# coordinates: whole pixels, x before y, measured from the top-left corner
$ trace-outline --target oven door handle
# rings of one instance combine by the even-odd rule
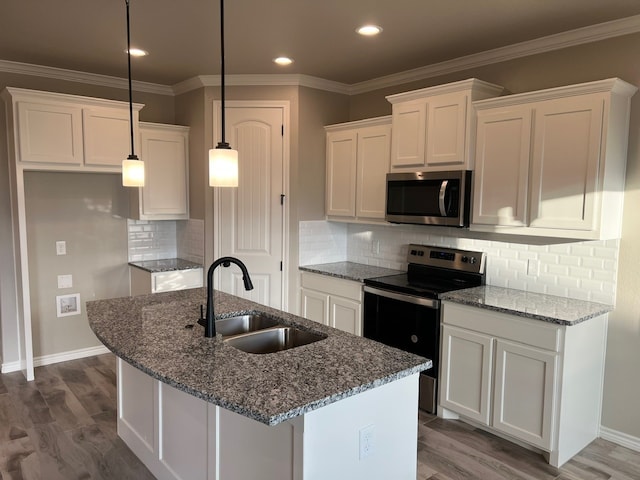
[[[438,309],[440,304],[439,300],[418,297],[411,295],[401,294],[385,290],[375,288],[364,285],[364,292],[395,300],[401,301],[426,307],[434,309]]]

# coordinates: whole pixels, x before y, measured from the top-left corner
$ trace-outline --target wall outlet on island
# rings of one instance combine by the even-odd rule
[[[375,450],[375,427],[373,424],[362,428],[359,432],[359,459],[363,460],[373,455]]]

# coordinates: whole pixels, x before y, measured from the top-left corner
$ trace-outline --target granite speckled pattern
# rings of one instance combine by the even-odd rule
[[[441,300],[482,308],[493,310],[500,312],[562,325],[570,326],[612,311],[614,306],[604,304],[550,295],[493,286],[482,286],[468,289],[454,291],[446,293],[440,296]]]
[[[200,264],[178,258],[171,258],[169,259],[152,260],[129,262],[129,265],[139,268],[151,273],[186,270],[204,267]]]
[[[432,364],[430,360],[290,314],[221,292],[215,291],[215,317],[227,317],[235,314],[259,311],[278,317],[285,324],[325,334],[327,338],[311,344],[271,354],[252,354],[243,352],[225,343],[220,335],[215,338],[204,338],[204,328],[197,324],[200,305],[207,302],[205,288],[87,302],[87,311],[90,325],[95,334],[114,354],[153,377],[192,395],[268,425],[274,425],[342,399],[430,368]]]
[[[373,278],[377,277],[401,274],[406,272],[387,268],[367,265],[346,261],[348,262],[339,262],[322,264],[299,266],[299,270],[315,273],[351,280],[362,282],[365,278]]]

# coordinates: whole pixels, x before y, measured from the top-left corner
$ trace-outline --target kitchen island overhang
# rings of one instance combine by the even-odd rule
[[[382,478],[392,472],[398,478],[415,478],[416,461],[418,373],[432,365],[429,360],[289,314],[216,291],[216,311],[219,316],[258,311],[278,317],[284,324],[326,335],[322,341],[280,352],[262,355],[246,353],[226,344],[221,338],[205,338],[197,321],[201,305],[207,297],[203,288],[184,291],[88,302],[87,309],[91,327],[103,343],[119,357],[118,429],[120,435],[156,475],[165,478],[183,478],[175,468],[168,468],[162,456],[172,456],[166,420],[199,411],[202,417],[192,425],[206,427],[196,444],[204,446],[205,452],[183,465],[186,474],[197,478],[202,467],[213,476],[201,478],[224,478],[233,472],[234,478],[247,478],[259,471],[262,479],[270,468],[289,462],[291,475],[282,477],[283,472],[276,467],[272,478],[312,479],[335,475],[339,464],[342,478]],[[245,432],[244,445],[262,438],[253,448],[268,451],[270,446],[282,443],[291,446],[278,454],[285,456],[276,461],[274,454],[255,456],[241,468],[237,462],[238,451],[231,450],[223,432]],[[146,416],[147,435],[134,432],[126,411]],[[137,408],[131,398],[146,398],[155,408]],[[207,458],[206,464],[192,470],[199,458]],[[193,449],[187,449],[176,458],[193,453]],[[188,418],[173,426],[190,424]]]

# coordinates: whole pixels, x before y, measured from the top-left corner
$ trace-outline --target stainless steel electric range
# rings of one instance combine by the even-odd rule
[[[365,279],[363,332],[364,336],[382,343],[429,358],[433,361],[433,367],[423,372],[420,378],[420,408],[431,413],[436,413],[440,343],[440,295],[446,292],[483,285],[485,281],[485,263],[486,255],[482,252],[470,251],[410,244],[408,248],[408,272],[404,274]]]

